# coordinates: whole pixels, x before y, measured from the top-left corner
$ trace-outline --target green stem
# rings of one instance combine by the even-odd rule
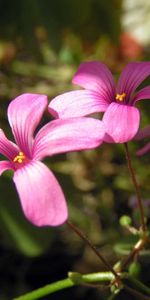
[[[144,214],[144,210],[142,201],[140,193],[140,191],[136,178],[134,170],[132,166],[131,158],[130,155],[128,147],[128,145],[129,144],[125,143],[125,147],[126,159],[128,164],[128,168],[132,179],[133,185],[134,185],[137,198],[138,202],[139,210],[140,212],[141,224],[143,232],[146,232],[147,231],[145,221]]]
[[[99,272],[97,273],[88,274],[84,275],[81,275],[82,278],[85,283],[104,282],[109,282],[115,279],[114,273],[113,275],[112,272]]]
[[[60,290],[74,286],[74,284],[68,277],[67,279],[61,280],[51,284],[49,284],[36,290],[30,292],[24,295],[18,297],[13,300],[30,300],[39,299],[45,296],[53,293]]]
[[[47,295],[57,292],[57,291],[72,287],[73,286],[86,283],[101,283],[110,282],[114,279],[114,275],[110,272],[100,272],[102,273],[97,273],[82,275],[79,273],[70,273],[68,274],[69,278],[64,279],[51,284],[49,284],[36,290],[30,292],[24,295],[18,297],[13,300],[32,300],[39,299]]]
[[[36,290],[30,292],[24,295],[18,297],[13,300],[36,300],[41,298],[47,295],[57,292],[57,291],[72,287],[78,285],[80,285],[92,283],[109,283],[113,284],[114,279],[115,281],[115,275],[110,272],[101,272],[83,275],[79,273],[75,272],[71,272],[68,274],[68,278],[47,285]],[[142,283],[136,279],[126,273],[122,273],[121,275],[122,287],[120,288],[125,288],[126,289],[130,292],[135,293],[139,296],[143,296],[143,300],[146,299],[150,299],[150,288],[146,286]]]

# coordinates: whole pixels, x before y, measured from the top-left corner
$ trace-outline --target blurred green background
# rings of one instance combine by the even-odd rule
[[[150,42],[142,43],[132,33],[132,29],[127,31],[122,19],[125,13],[128,17],[128,9],[124,5],[126,1],[116,0],[52,0],[0,0],[0,125],[10,137],[11,135],[7,119],[7,107],[10,101],[18,95],[25,92],[44,93],[48,95],[49,101],[58,94],[75,88],[71,83],[72,76],[77,69],[81,61],[94,60],[99,60],[107,64],[117,79],[121,71],[127,62],[135,60],[150,60]],[[112,265],[117,261],[122,253],[127,254],[117,243],[133,243],[133,237],[123,228],[119,224],[120,217],[125,214],[132,216],[134,226],[139,226],[139,215],[133,188],[126,165],[123,145],[105,145],[100,148],[90,151],[59,155],[46,160],[47,165],[53,170],[65,193],[69,208],[69,217],[71,221],[78,225],[101,251]],[[70,270],[86,273],[101,271],[105,269],[85,243],[78,238],[65,224],[58,228],[37,228],[33,226],[25,219],[9,171],[0,178],[0,269],[0,300],[7,300],[43,285],[65,277]],[[139,181],[145,206],[145,212],[149,222],[150,202],[149,198],[150,186],[150,170],[147,166],[150,161],[150,154],[140,158],[136,158],[136,150],[144,143],[131,142],[130,148],[137,177]],[[109,299],[107,290],[81,287],[74,288],[45,297],[44,299],[66,299],[85,300]],[[148,255],[139,257],[141,267],[140,277],[146,284],[150,284],[150,258]],[[146,102],[138,104],[142,110],[142,125],[150,123],[150,103]],[[123,292],[115,299],[135,299]],[[48,113],[44,115],[47,122],[51,118]],[[146,5],[149,1],[142,1],[142,6]],[[149,84],[148,80],[143,84]]]

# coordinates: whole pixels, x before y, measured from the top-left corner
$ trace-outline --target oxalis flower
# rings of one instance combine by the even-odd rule
[[[59,184],[53,174],[46,165],[41,162],[44,157],[75,150],[90,149],[98,146],[102,143],[103,135],[104,135],[102,123],[98,120],[86,118],[81,118],[65,120],[55,120],[48,123],[42,127],[34,137],[33,137],[35,129],[39,123],[44,111],[48,104],[47,97],[44,95],[30,94],[23,94],[12,101],[8,108],[8,118],[16,143],[16,144],[7,139],[2,129],[0,129],[0,153],[5,156],[9,160],[0,162],[0,174],[9,169],[14,172],[13,180],[19,195],[24,213],[29,220],[34,224],[38,226],[49,225],[53,226],[62,224],[67,218],[67,207],[64,195]]]
[[[122,143],[127,142],[135,136],[139,128],[140,118],[140,114],[139,109],[135,107],[136,102],[140,100],[150,98],[150,87],[145,87],[138,91],[135,91],[136,89],[146,77],[150,75],[150,62],[135,62],[127,64],[120,76],[117,84],[115,84],[111,73],[107,66],[100,62],[95,61],[91,62],[86,62],[81,64],[74,77],[72,82],[79,85],[85,89],[83,90],[75,90],[58,96],[51,101],[49,105],[49,112],[52,113],[55,118],[63,118],[85,116],[97,112],[104,112],[102,121],[103,121],[106,133],[104,139],[105,142],[112,143]]]
[[[139,141],[150,137],[150,125],[149,125],[144,128],[138,131],[137,136],[136,134],[135,139]],[[143,155],[150,151],[150,142],[148,142],[147,144],[140,149],[138,150],[136,154],[139,156]]]

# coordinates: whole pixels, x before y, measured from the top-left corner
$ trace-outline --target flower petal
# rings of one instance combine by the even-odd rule
[[[4,133],[2,129],[0,129],[0,154],[4,155],[6,157],[10,160],[13,160],[16,155],[17,155],[19,150],[18,149],[18,148],[14,143],[7,139],[7,138]]]
[[[19,96],[13,100],[10,104],[8,108],[8,116],[9,122],[11,127],[16,141],[21,150],[25,153],[27,157],[31,158],[32,146],[33,133],[39,122],[46,107],[47,103],[47,98],[45,95],[33,94],[27,94],[27,93]]]
[[[145,127],[144,128],[139,130],[134,138],[136,140],[141,140],[149,137],[150,135],[150,125],[149,125]]]
[[[135,90],[142,82],[147,77],[150,75],[150,62],[134,62],[127,64],[120,76],[117,86],[117,93],[119,94],[126,93],[126,103],[129,103],[130,99],[132,94]]]
[[[61,188],[53,174],[43,163],[36,161],[32,161],[24,167],[18,169],[14,174],[13,180],[14,180],[21,202],[24,213],[28,220],[29,220],[34,224],[38,226],[46,226],[44,225],[56,226],[61,224],[65,222],[67,218],[67,208],[65,199]]]
[[[86,89],[97,92],[99,94],[100,98],[108,103],[110,103],[115,97],[115,86],[113,78],[111,73],[107,66],[97,61],[91,61],[93,62],[88,62],[82,63],[74,76],[72,82]]]
[[[115,103],[112,103],[104,114],[103,118],[104,126],[106,133],[104,140],[109,143],[122,143],[127,142],[133,138],[136,134],[138,130],[139,126],[140,118],[139,110],[136,108],[132,106],[119,104]]]
[[[94,148],[98,146],[102,143],[104,132],[103,123],[99,120],[91,118],[73,118],[71,119],[58,119],[50,122],[41,129],[38,133],[35,138],[33,149],[33,157],[36,159],[40,159],[46,156],[50,156],[54,154],[63,153],[65,152],[81,150]]]
[[[136,152],[137,155],[140,156],[144,155],[145,154],[150,151],[150,142],[148,143],[143,147]]]
[[[14,172],[13,164],[9,161],[0,161],[0,174],[1,176],[3,172],[7,170],[13,170]]]
[[[134,104],[134,103],[140,100],[149,99],[150,99],[150,86],[148,86],[144,88],[140,90],[139,90],[133,98],[132,101],[133,106]]]
[[[98,112],[102,112],[106,110],[108,106],[108,103],[104,100],[102,100],[97,92],[86,90],[75,90],[77,91],[73,91],[62,94],[53,99],[50,103],[48,109],[51,114],[56,118],[65,118],[80,117],[88,115],[92,113]]]

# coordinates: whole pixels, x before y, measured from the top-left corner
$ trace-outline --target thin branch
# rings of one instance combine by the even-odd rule
[[[149,238],[146,234],[145,236],[136,243],[132,250],[127,257],[128,258],[126,258],[122,261],[121,266],[119,271],[121,272],[121,269],[122,271],[135,256],[136,255],[142,250],[147,242],[148,242]]]
[[[83,240],[84,240],[93,251],[96,255],[107,268],[109,272],[110,270],[114,275],[116,279],[119,279],[119,275],[116,272],[112,267],[105,259],[100,253],[97,249],[92,243],[89,239],[78,227],[71,223],[72,222],[67,221],[67,225]]]
[[[147,230],[145,222],[144,214],[144,210],[142,201],[140,193],[140,191],[136,178],[134,170],[132,166],[131,158],[130,155],[128,147],[128,144],[127,143],[123,144],[125,145],[126,161],[127,160],[128,167],[130,174],[135,190],[138,202],[139,210],[140,212],[141,224],[143,232],[146,232]]]

